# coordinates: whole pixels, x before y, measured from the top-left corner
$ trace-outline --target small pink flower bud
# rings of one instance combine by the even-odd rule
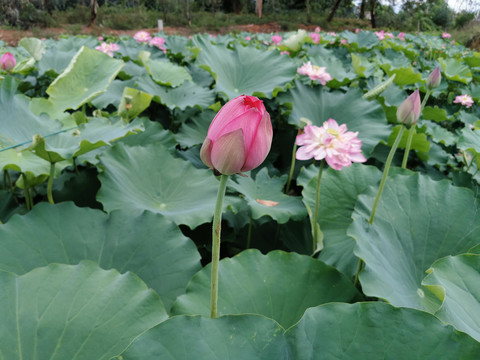
[[[0,66],[3,70],[8,71],[12,70],[15,66],[16,65],[16,61],[14,55],[9,52],[7,52],[3,54],[0,59]]]
[[[201,159],[206,165],[222,174],[227,175],[248,171],[257,167],[264,161],[270,150],[273,134],[270,117],[263,104],[257,97],[243,95],[231,100],[222,107],[213,120],[209,128],[207,135],[200,152]]]
[[[437,88],[440,84],[441,80],[441,76],[440,67],[437,67],[428,77],[426,80],[426,84],[429,89],[431,90]]]
[[[398,107],[396,115],[397,117],[397,121],[406,125],[409,126],[413,125],[417,123],[421,112],[421,105],[419,91],[418,89],[413,93]]]

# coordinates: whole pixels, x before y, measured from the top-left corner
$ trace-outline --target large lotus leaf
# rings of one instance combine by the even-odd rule
[[[257,250],[247,250],[232,258],[226,258],[220,261],[219,270],[219,280],[218,315],[237,314],[260,314],[275,320],[286,329],[294,324],[300,319],[307,308],[332,301],[347,302],[351,301],[359,294],[352,283],[343,275],[333,268],[317,260],[305,255],[280,251],[274,251],[264,255]],[[198,314],[209,317],[210,311],[210,286],[211,270],[209,265],[203,269],[193,277],[187,288],[186,294],[179,297],[172,307],[172,314]]]
[[[167,315],[159,296],[151,290],[136,276],[130,273],[120,274],[114,270],[104,271],[92,262],[83,262],[77,265],[52,264],[47,267],[39,268],[23,275],[17,275],[6,272],[0,272],[0,286],[3,294],[0,298],[0,316],[2,320],[0,327],[0,352],[4,359],[32,359],[71,360],[90,359],[107,360],[123,351],[138,336],[166,319]]]
[[[282,56],[276,51],[265,51],[250,47],[237,46],[233,51],[225,47],[218,45],[214,45],[198,37],[198,44],[202,49],[195,63],[211,72],[215,78],[216,82],[216,91],[225,93],[231,99],[243,94],[248,95],[258,94],[264,97],[271,98],[275,96],[279,88],[285,88],[286,84],[292,81],[296,73],[296,67],[292,60],[288,57]]]
[[[459,136],[457,145],[459,149],[466,150],[472,150],[478,153],[480,153],[480,130],[473,130],[468,127],[465,127],[462,131],[460,136]]]
[[[207,135],[209,127],[212,121],[215,116],[215,112],[208,109],[203,111],[197,115],[188,119],[187,122],[183,123],[179,130],[175,135],[175,138],[181,146],[186,147],[191,147],[203,143]]]
[[[368,77],[372,75],[376,68],[376,64],[372,62],[369,61],[368,58],[362,55],[353,53],[351,54],[352,62],[352,66],[356,74],[362,77]]]
[[[358,260],[353,251],[355,244],[354,240],[346,232],[352,221],[351,215],[359,195],[365,192],[370,186],[374,186],[380,182],[381,173],[376,167],[359,164],[352,165],[339,171],[329,168],[323,172],[320,191],[319,214],[318,223],[324,236],[324,247],[318,258],[342,272],[348,276],[354,275],[357,268]],[[315,207],[316,188],[318,173],[318,167],[313,166],[315,177],[306,176],[306,180],[299,179],[304,188],[302,192],[304,202],[313,212]],[[302,174],[307,173],[303,170]]]
[[[187,108],[196,106],[205,108],[211,105],[215,102],[215,95],[214,91],[191,82],[187,81],[175,88],[160,85],[156,83],[146,73],[140,77],[136,78],[136,86],[143,91],[148,93],[154,96],[154,100],[163,104],[170,109],[180,108],[182,110]]]
[[[145,109],[149,107],[153,96],[144,92],[134,89],[126,87],[123,92],[121,101],[118,108],[118,112],[119,116],[128,121],[130,121],[141,114]]]
[[[256,174],[256,178],[235,176],[235,181],[230,182],[229,187],[242,194],[247,202],[251,210],[251,215],[253,219],[257,219],[267,215],[282,225],[290,220],[299,221],[308,215],[300,197],[290,196],[283,193],[283,189],[285,185],[287,176],[277,177],[270,177],[267,168],[263,168]]]
[[[452,326],[444,324],[432,315],[421,311],[405,308],[397,309],[388,304],[377,302],[350,304],[327,304],[308,309],[300,322],[288,330],[286,335],[291,347],[292,358],[297,359],[326,360],[349,359],[390,360],[403,360],[420,359],[424,360],[449,359],[476,359],[480,350],[480,344],[467,335],[455,330]]]
[[[73,36],[66,39],[60,39],[57,41],[50,41],[46,42],[46,47],[45,52],[42,57],[38,62],[38,68],[41,75],[50,70],[52,70],[58,74],[62,73],[67,67],[71,60],[82,46],[92,48],[98,45],[98,40],[92,37],[73,37]]]
[[[454,134],[442,126],[430,121],[423,121],[422,124],[424,124],[427,128],[426,132],[431,136],[433,141],[437,143],[442,143],[447,146],[454,145],[457,141],[458,138],[456,134]]]
[[[0,227],[0,237],[2,241],[0,245],[0,269],[20,274],[51,263],[76,264],[83,259],[95,261],[104,269],[114,268],[121,272],[131,271],[136,274],[160,295],[168,309],[177,296],[183,293],[188,281],[200,268],[200,257],[194,244],[182,234],[178,227],[159,214],[144,212],[138,215],[133,215],[127,210],[120,210],[107,214],[101,211],[88,208],[78,208],[72,203],[63,203],[55,205],[40,202],[28,215],[12,217],[8,223]]]
[[[168,60],[161,61],[155,60],[149,60],[146,66],[148,72],[152,77],[155,81],[161,84],[173,87],[177,87],[187,80],[192,81],[192,78],[185,68],[179,66],[169,62]]]
[[[99,51],[82,47],[77,53],[63,72],[50,85],[46,91],[50,96],[49,100],[60,110],[75,109],[86,103],[107,89],[108,85],[112,82],[124,64],[123,61],[111,58],[107,55]]]
[[[367,101],[363,97],[363,92],[358,89],[349,89],[347,93],[337,91],[329,92],[322,87],[318,87],[312,88],[304,85],[297,81],[295,88],[290,91],[293,99],[293,109],[289,118],[289,123],[299,126],[303,126],[299,120],[303,117],[309,119],[315,125],[320,126],[330,118],[335,119],[339,124],[346,123],[349,131],[359,131],[358,137],[363,141],[362,149],[365,155],[370,155],[376,145],[382,141],[386,141],[390,133],[390,129],[387,124],[385,114],[381,106],[377,103]]]
[[[118,109],[125,89],[130,87],[134,87],[135,81],[134,79],[124,81],[118,80],[113,80],[108,87],[106,91],[91,100],[92,105],[99,109],[103,109],[112,104]]]
[[[348,43],[352,45],[357,48],[364,49],[370,49],[379,44],[379,39],[377,35],[373,32],[369,31],[361,31],[358,33],[344,32],[343,36],[347,39]]]
[[[128,147],[122,144],[118,144],[104,152],[100,157],[102,163],[106,171],[99,176],[102,186],[97,196],[97,200],[101,202],[107,211],[126,208],[141,210],[149,210],[153,212],[162,214],[170,220],[178,224],[184,224],[192,228],[212,220],[219,185],[210,171],[202,169],[196,169],[188,162],[173,157],[162,144],[153,144],[145,146]]]
[[[446,60],[442,59],[439,59],[440,62],[444,71],[443,72],[448,79],[461,82],[465,84],[469,84],[472,80],[472,74],[469,67],[457,59],[451,58]]]
[[[40,39],[34,38],[30,37],[32,38],[24,38],[19,41],[19,45],[26,49],[31,56],[37,61],[41,59],[45,51],[45,45]]]
[[[436,122],[441,122],[447,120],[448,118],[446,110],[437,106],[433,107],[427,106],[423,109],[422,114],[422,118],[428,120],[432,120]]]
[[[75,129],[44,138],[36,135],[32,144],[31,149],[36,155],[50,162],[56,162],[76,157],[103,146],[108,145],[115,140],[137,132],[143,130],[142,124],[138,121],[127,124],[118,119],[114,123],[112,119],[102,118],[93,118],[87,123],[81,124]]]
[[[30,173],[30,176],[36,177],[43,176],[48,177],[50,170],[50,163],[29,151],[17,151],[14,149],[7,150],[0,150],[0,169],[3,170],[9,169],[20,172],[25,173]]]
[[[428,274],[423,281],[422,284],[434,291],[443,303],[441,309],[434,314],[441,320],[453,325],[459,330],[468,334],[480,342],[480,286],[480,255],[466,254],[450,256],[437,260],[427,272]]]
[[[384,65],[383,67],[386,72],[388,76],[396,75],[394,79],[394,83],[401,86],[407,85],[411,85],[422,81],[422,75],[414,70],[413,66],[402,68],[394,68],[390,69],[389,67]]]
[[[284,330],[274,321],[258,315],[239,315],[237,316],[224,316],[214,319],[197,316],[178,316],[171,318],[146,332],[136,339],[130,347],[117,359],[130,360],[154,359],[161,360],[224,359],[233,360],[286,360],[291,359],[289,355],[288,344],[283,334]]]
[[[33,114],[29,108],[29,99],[25,95],[16,93],[18,84],[12,77],[7,76],[4,80],[0,82],[0,107],[2,114],[2,121],[0,121],[0,148],[4,148],[16,146],[29,143],[34,135],[39,134],[43,136],[60,130],[62,126],[60,122],[51,120],[46,116],[37,116]]]
[[[360,195],[353,216],[353,222],[348,232],[358,242],[354,253],[365,261],[365,268],[360,274],[360,280],[365,294],[385,299],[395,306],[409,307],[436,312],[439,306],[439,301],[430,290],[421,285],[425,272],[435,260],[445,256],[463,253],[478,243],[480,236],[480,212],[474,194],[470,189],[454,187],[447,181],[435,181],[424,175],[416,174],[412,176],[397,176],[387,179],[386,185],[377,207],[374,221],[371,226],[368,221],[377,189],[373,187],[368,195]]]

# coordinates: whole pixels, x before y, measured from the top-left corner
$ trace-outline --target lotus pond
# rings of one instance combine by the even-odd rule
[[[444,36],[377,33],[368,31],[333,33],[299,31],[285,34],[238,34],[213,37],[205,33],[188,37],[144,34],[131,38],[64,37],[59,40],[24,38],[15,49],[0,43],[0,56],[7,53],[0,76],[0,359],[126,359],[268,359],[479,359],[480,346],[480,55]],[[259,97],[270,116],[274,133],[271,149],[262,165],[243,174],[228,177],[222,211],[220,260],[218,271],[218,317],[211,317],[212,221],[220,180],[200,159],[200,151],[213,118],[226,102],[244,94]],[[314,159],[295,161],[296,139],[307,124],[321,126],[330,118],[357,134],[365,160],[337,170]],[[417,124],[410,126],[398,122],[397,110],[417,90],[423,103]],[[426,80],[439,67],[441,75],[433,88]]]

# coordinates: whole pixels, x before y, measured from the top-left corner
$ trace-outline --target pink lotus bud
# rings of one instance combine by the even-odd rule
[[[429,89],[431,90],[437,88],[440,84],[441,80],[441,76],[440,67],[437,67],[428,77],[426,80],[426,84]]]
[[[227,175],[248,171],[257,167],[264,161],[270,150],[273,134],[270,117],[263,104],[257,97],[243,95],[231,100],[222,107],[213,120],[209,128],[208,133],[200,152],[201,159],[206,165],[222,174]]]
[[[3,70],[8,71],[9,71],[15,67],[16,63],[16,61],[14,55],[9,52],[7,52],[3,54],[0,59],[0,66]]]
[[[421,105],[419,91],[418,89],[413,93],[398,107],[396,115],[397,117],[397,121],[406,125],[409,126],[416,124],[419,118],[421,111]]]
[[[283,36],[277,35],[273,35],[271,38],[271,40],[274,44],[279,45],[281,42],[283,38],[281,37]]]

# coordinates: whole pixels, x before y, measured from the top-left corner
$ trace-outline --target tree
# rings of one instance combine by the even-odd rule
[[[98,0],[91,0],[91,14],[90,21],[88,26],[92,26],[95,22],[97,16],[98,8]]]
[[[341,0],[336,0],[332,9],[327,19],[327,22],[331,22],[334,16],[334,15],[338,8],[341,2]]]
[[[359,17],[360,19],[364,19],[365,18],[365,14],[366,0],[362,0],[361,2],[360,9]]]
[[[260,18],[262,18],[263,2],[263,0],[256,0],[255,7],[255,14]]]
[[[370,0],[370,6],[371,24],[372,28],[376,28],[375,10],[376,5],[377,1],[375,0]]]

